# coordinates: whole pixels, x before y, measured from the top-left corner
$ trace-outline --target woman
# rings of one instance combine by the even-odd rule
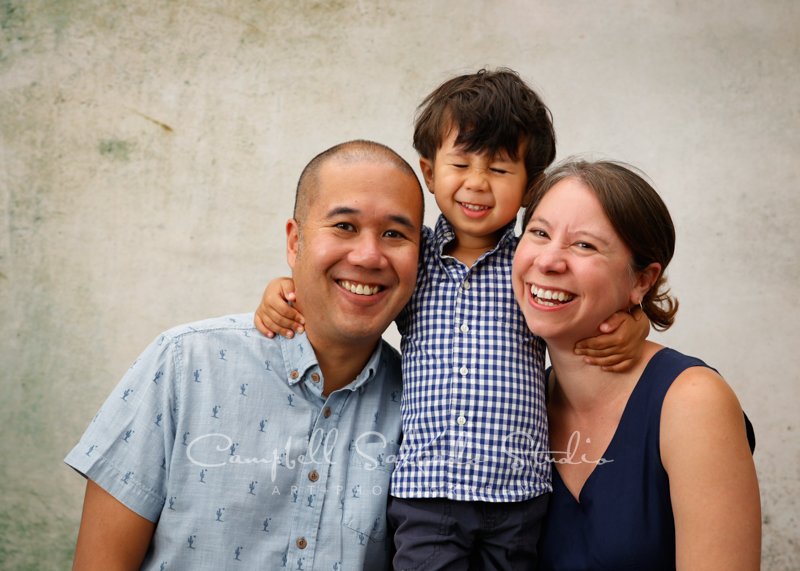
[[[667,290],[664,272],[674,252],[674,229],[668,211],[656,192],[638,175],[618,163],[572,161],[555,168],[540,185],[526,216],[524,233],[515,256],[513,278],[515,294],[531,330],[546,340],[553,368],[548,379],[548,411],[555,486],[541,546],[543,569],[759,569],[760,556],[760,504],[756,475],[739,402],[724,380],[703,362],[647,341],[640,357],[626,373],[611,373],[588,365],[572,352],[576,341],[591,336],[607,314],[639,306],[658,330],[671,326],[678,305]]]

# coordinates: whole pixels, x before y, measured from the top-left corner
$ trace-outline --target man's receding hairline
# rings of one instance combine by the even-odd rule
[[[294,217],[299,223],[305,216],[310,202],[316,195],[319,185],[320,172],[324,165],[337,164],[343,165],[360,164],[387,165],[412,178],[419,187],[419,180],[410,165],[398,154],[390,148],[380,143],[366,140],[355,140],[339,144],[317,155],[310,161],[301,174],[297,187],[294,211]]]
[[[323,153],[315,159],[316,164],[312,166],[313,171],[317,178],[322,167],[329,164],[383,164],[394,167],[404,173],[417,178],[406,161],[389,148],[377,143],[359,140],[341,144],[329,150],[329,153]]]

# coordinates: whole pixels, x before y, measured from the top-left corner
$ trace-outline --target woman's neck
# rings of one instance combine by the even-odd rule
[[[573,354],[574,342],[567,347],[548,343],[548,349],[553,369],[555,382],[550,386],[551,397],[559,402],[559,406],[566,406],[577,412],[598,409],[598,404],[611,404],[619,398],[629,396],[648,361],[661,346],[646,341],[642,354],[626,372],[617,373],[604,371],[599,366],[586,364],[583,356]]]

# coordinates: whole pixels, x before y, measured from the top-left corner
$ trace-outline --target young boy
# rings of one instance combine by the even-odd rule
[[[422,174],[442,213],[434,229],[424,228],[416,291],[396,321],[401,336],[403,380],[402,413],[403,441],[392,479],[388,517],[395,530],[395,569],[534,569],[537,539],[551,487],[546,410],[544,396],[544,342],[530,333],[513,296],[510,273],[517,240],[513,230],[519,209],[525,206],[532,188],[555,157],[555,139],[549,110],[535,93],[512,70],[500,69],[456,77],[444,83],[423,100],[415,125],[414,146],[419,153]],[[623,363],[639,350],[649,327],[646,321],[616,315],[603,326],[616,335],[600,337],[593,346],[607,348],[600,355],[615,354],[602,364]],[[287,305],[292,286],[275,281],[266,290],[255,321],[264,333],[295,327],[301,316]],[[340,284],[356,293],[357,284]]]

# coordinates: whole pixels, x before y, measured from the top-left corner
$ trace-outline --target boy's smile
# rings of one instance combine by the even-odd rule
[[[496,245],[504,228],[515,219],[522,204],[528,181],[524,160],[525,148],[519,149],[516,161],[503,154],[491,156],[486,153],[468,152],[454,144],[459,134],[456,129],[452,129],[437,151],[433,161],[423,158],[419,162],[428,188],[434,195],[441,212],[452,226],[456,235],[456,242],[450,254],[459,259],[459,252],[465,250],[488,252]]]

